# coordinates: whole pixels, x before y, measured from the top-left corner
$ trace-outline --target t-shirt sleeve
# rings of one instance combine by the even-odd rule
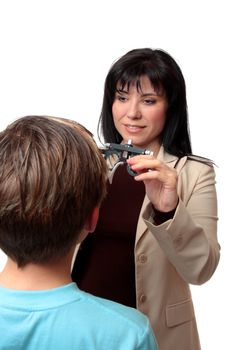
[[[158,346],[152,329],[151,328],[150,324],[148,323],[146,331],[143,336],[140,343],[137,348],[136,350],[158,350]]]

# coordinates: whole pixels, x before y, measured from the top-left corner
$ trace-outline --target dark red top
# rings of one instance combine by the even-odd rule
[[[78,285],[80,289],[98,296],[112,300],[132,307],[136,307],[135,276],[134,253],[135,238],[138,219],[145,193],[145,188],[143,182],[136,182],[133,177],[128,174],[126,165],[120,165],[116,170],[114,175],[112,184],[108,186],[108,193],[101,207],[99,221],[96,229],[94,233],[90,233],[82,244],[82,247],[77,256],[72,275],[73,279]]]

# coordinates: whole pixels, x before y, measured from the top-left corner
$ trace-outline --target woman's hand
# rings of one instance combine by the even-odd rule
[[[147,195],[149,199],[155,208],[157,210],[161,212],[168,212],[174,210],[176,207],[178,202],[177,185],[177,171],[173,168],[171,168],[161,161],[157,159],[152,156],[143,155],[140,155],[129,158],[127,162],[131,169],[139,174],[135,178],[136,181],[143,181],[145,185]]]

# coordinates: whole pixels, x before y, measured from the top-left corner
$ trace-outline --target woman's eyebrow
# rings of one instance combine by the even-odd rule
[[[143,97],[149,97],[154,96],[152,97],[162,96],[162,94],[159,94],[155,92],[147,92],[143,93],[142,90],[140,94]],[[120,89],[116,89],[116,93],[120,93],[127,94],[129,93],[129,91],[121,88]]]
[[[124,93],[128,94],[128,90],[120,89],[116,89],[116,92],[119,93]]]
[[[145,93],[141,92],[141,95],[144,96],[158,96],[158,94],[154,92],[147,92]],[[120,93],[124,93],[128,94],[129,92],[128,90],[122,89],[116,89],[116,92]]]
[[[152,92],[149,93],[148,91],[147,93],[144,93],[140,94],[144,97],[149,96],[160,96],[156,93]]]

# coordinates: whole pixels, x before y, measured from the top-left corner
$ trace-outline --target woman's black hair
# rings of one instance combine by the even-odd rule
[[[161,142],[166,152],[180,157],[186,155],[191,155],[192,152],[189,131],[185,81],[181,70],[175,60],[166,52],[160,49],[143,48],[130,51],[116,61],[111,67],[105,80],[103,102],[101,113],[98,125],[98,134],[103,136],[104,142],[117,143],[121,142],[122,138],[116,129],[113,121],[112,108],[118,82],[122,88],[129,87],[131,83],[135,83],[137,88],[140,89],[140,77],[144,75],[148,77],[155,91],[157,92],[164,90],[167,98],[168,106],[165,126],[161,134]]]

